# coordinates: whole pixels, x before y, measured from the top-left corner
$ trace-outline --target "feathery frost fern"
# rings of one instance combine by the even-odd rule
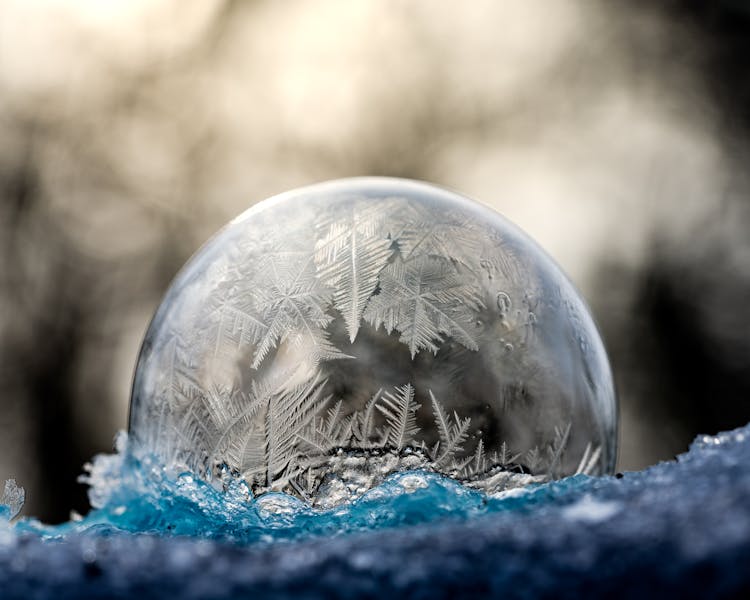
[[[459,344],[461,352],[479,351],[478,313],[485,308],[477,273],[496,268],[510,276],[518,266],[511,257],[500,266],[491,265],[476,224],[456,215],[432,213],[396,198],[355,201],[343,211],[337,206],[319,215],[311,230],[313,239],[294,240],[290,250],[281,250],[281,238],[238,245],[230,265],[226,265],[212,296],[211,329],[203,332],[212,343],[216,382],[204,390],[191,373],[196,372],[183,349],[191,342],[176,339],[161,350],[164,369],[163,401],[154,435],[168,431],[170,454],[175,461],[197,446],[202,451],[190,466],[225,464],[257,489],[280,489],[309,492],[320,482],[316,469],[340,449],[369,453],[375,450],[417,454],[424,458],[424,466],[462,478],[474,478],[494,468],[522,464],[532,472],[558,473],[570,433],[570,425],[557,431],[553,442],[546,447],[513,453],[504,442],[499,451],[488,453],[481,437],[469,445],[472,419],[446,410],[431,389],[424,400],[435,427],[428,449],[419,425],[426,420],[412,383],[376,392],[360,411],[347,411],[344,402],[327,394],[327,383],[319,367],[327,361],[353,358],[332,342],[331,324],[340,316],[351,343],[355,342],[363,321],[390,334],[395,331],[414,359],[421,350],[436,354],[448,337]],[[600,449],[587,446],[577,471],[590,473],[599,461]],[[510,297],[498,295],[499,309],[510,313]],[[248,369],[250,384],[240,385],[237,369]]]

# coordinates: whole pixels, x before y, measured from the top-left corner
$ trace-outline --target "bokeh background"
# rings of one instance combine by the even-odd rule
[[[286,189],[326,179],[369,174],[417,178],[452,187],[495,207],[537,239],[562,265],[590,302],[610,352],[621,402],[620,469],[637,469],[683,452],[696,433],[732,428],[750,421],[750,10],[742,0],[643,2],[579,0],[454,1],[424,0],[241,1],[234,0],[0,0],[0,480],[14,476],[28,491],[27,513],[55,522],[87,509],[84,487],[74,481],[84,462],[97,452],[110,451],[116,430],[126,428],[130,381],[142,334],[168,283],[191,253],[225,222],[255,202]]]

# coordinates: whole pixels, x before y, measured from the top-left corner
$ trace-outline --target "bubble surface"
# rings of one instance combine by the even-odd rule
[[[138,362],[131,402],[130,431],[132,452],[154,454],[176,469],[185,469],[210,482],[223,482],[229,475],[244,479],[253,493],[281,491],[325,508],[362,496],[392,473],[417,469],[438,472],[490,493],[578,473],[597,474],[612,472],[616,454],[616,402],[606,352],[584,301],[553,261],[531,240],[497,213],[464,197],[427,184],[395,179],[363,178],[324,183],[283,194],[256,205],[225,227],[188,262],[171,286],[146,335]]]

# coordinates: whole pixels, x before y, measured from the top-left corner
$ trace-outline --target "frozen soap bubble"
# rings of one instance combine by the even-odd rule
[[[252,207],[217,234],[185,266],[168,291],[147,332],[138,363],[131,404],[130,429],[133,451],[155,455],[167,465],[187,469],[210,481],[232,473],[245,479],[255,493],[280,490],[325,507],[364,494],[391,472],[414,469],[433,470],[490,492],[581,472],[599,474],[613,471],[616,452],[616,403],[608,361],[599,335],[583,300],[553,261],[529,238],[496,213],[464,197],[427,184],[395,179],[367,178],[329,182],[283,194]]]

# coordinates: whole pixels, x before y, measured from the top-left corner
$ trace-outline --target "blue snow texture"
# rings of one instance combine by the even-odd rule
[[[188,474],[170,472],[149,459],[135,460],[127,450],[125,435],[120,436],[118,454],[96,457],[87,477],[93,509],[85,518],[50,527],[28,518],[11,520],[23,500],[22,491],[9,481],[3,497],[8,506],[0,508],[0,598],[373,598],[540,598],[617,597],[750,598],[750,425],[732,432],[698,438],[687,452],[675,461],[614,477],[576,477],[489,497],[431,472],[397,473],[353,503],[326,511],[314,510],[301,501],[282,494],[266,494],[253,499],[243,482],[227,478],[223,485],[210,485]]]

